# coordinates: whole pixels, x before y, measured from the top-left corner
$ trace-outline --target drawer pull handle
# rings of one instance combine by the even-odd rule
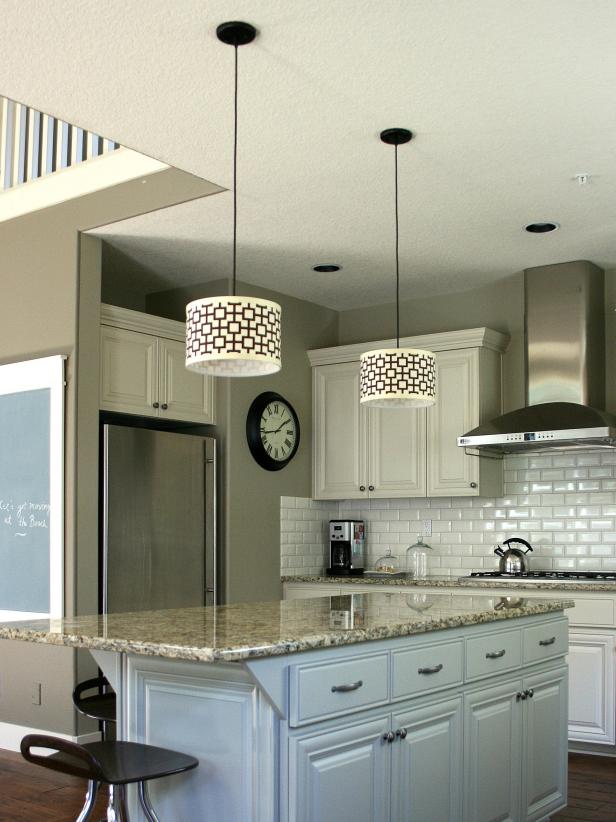
[[[502,648],[502,650],[494,652],[490,652],[486,653],[486,659],[497,659],[501,658],[506,654],[506,650]]]
[[[443,664],[438,664],[431,667],[424,667],[418,669],[418,673],[425,675],[434,674],[440,672],[443,668]]]
[[[556,636],[553,636],[548,639],[540,640],[539,643],[540,646],[549,646],[554,644],[556,640]]]
[[[331,687],[331,692],[349,692],[354,691],[360,688],[363,684],[363,680],[359,680],[355,682],[339,685],[335,685]]]

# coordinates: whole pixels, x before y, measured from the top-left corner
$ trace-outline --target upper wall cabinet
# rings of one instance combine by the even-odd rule
[[[185,324],[113,306],[103,305],[101,309],[100,380],[100,409],[105,410],[182,421],[213,424],[215,420],[215,385],[214,378],[189,372],[185,367]]]
[[[502,494],[502,461],[468,454],[457,446],[457,436],[501,413],[501,355],[509,341],[506,336],[489,329],[481,328],[401,340],[401,345],[435,351],[437,361],[437,403],[429,409],[375,409],[361,406],[359,400],[359,355],[370,348],[388,347],[389,342],[356,345],[310,351],[309,355],[313,369],[313,495],[315,499],[340,499],[451,496],[497,496]]]

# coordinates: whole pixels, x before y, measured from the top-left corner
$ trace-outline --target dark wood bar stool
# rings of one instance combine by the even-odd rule
[[[66,774],[88,779],[88,787],[85,804],[76,821],[83,822],[90,820],[100,786],[108,786],[109,795],[107,822],[130,822],[126,802],[126,784],[137,784],[139,800],[148,822],[160,822],[151,804],[146,784],[151,780],[182,773],[197,767],[199,761],[191,756],[165,749],[133,742],[113,741],[98,742],[81,745],[53,736],[31,734],[24,737],[21,742],[21,753],[26,760],[36,765]],[[56,751],[47,756],[32,752],[33,747]]]
[[[116,722],[116,695],[113,691],[107,679],[103,676],[99,676],[78,684],[73,691],[72,697],[75,708],[82,714],[103,724],[103,738],[108,738],[109,724]],[[83,695],[89,691],[96,692],[88,696]]]

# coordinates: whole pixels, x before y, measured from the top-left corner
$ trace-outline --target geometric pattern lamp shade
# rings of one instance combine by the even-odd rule
[[[428,351],[408,348],[392,348],[368,351],[360,356],[360,402],[365,405],[376,407],[426,407],[434,404],[436,397],[436,364],[434,354]]]
[[[271,301],[254,297],[232,296],[217,296],[195,300],[186,306],[186,367],[197,372],[226,377],[251,377],[275,373],[281,369],[281,309],[279,305]]]

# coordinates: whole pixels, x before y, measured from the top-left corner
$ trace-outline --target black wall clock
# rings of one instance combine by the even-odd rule
[[[300,438],[300,427],[297,414],[288,401],[275,392],[264,392],[256,397],[249,408],[246,423],[246,434],[250,451],[257,463],[266,470],[275,471],[284,468],[294,456],[298,449]]]

